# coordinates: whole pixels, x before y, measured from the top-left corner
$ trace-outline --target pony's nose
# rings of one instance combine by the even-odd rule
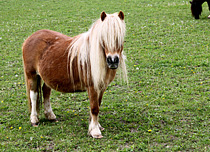
[[[107,63],[112,64],[120,63],[119,62],[119,57],[117,56],[111,57],[113,56],[108,56],[107,59]]]
[[[117,69],[118,67],[119,61],[119,57],[117,56],[111,56],[111,55],[107,57],[107,63],[109,68],[112,69]]]

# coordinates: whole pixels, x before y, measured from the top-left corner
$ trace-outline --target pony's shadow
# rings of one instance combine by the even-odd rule
[[[39,120],[39,124],[50,123],[48,124],[52,123],[56,123],[63,120],[59,119],[53,120],[49,120],[45,118],[40,118]],[[56,120],[57,120],[57,121],[56,122]]]
[[[55,120],[49,120],[44,117],[40,118],[39,121],[39,125],[48,126],[53,126],[60,125],[64,123],[68,124],[66,125],[71,125],[73,127],[74,125],[76,130],[77,127],[75,126],[75,122],[77,122],[78,125],[84,129],[86,129],[88,126],[88,121],[86,121],[87,118],[87,120],[89,119],[84,116],[80,116],[68,115],[69,116],[63,115],[57,115],[59,114],[56,115],[57,119]],[[75,121],[70,121],[73,120]]]

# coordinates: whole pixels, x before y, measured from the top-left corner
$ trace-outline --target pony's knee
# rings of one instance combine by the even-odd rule
[[[99,113],[99,107],[93,107],[95,108],[91,108],[91,114],[97,116]]]
[[[38,92],[38,88],[40,87],[41,83],[41,77],[39,75],[33,74],[35,75],[29,76],[31,77],[27,79],[28,83],[27,81],[29,88],[27,89],[34,91],[34,92]]]

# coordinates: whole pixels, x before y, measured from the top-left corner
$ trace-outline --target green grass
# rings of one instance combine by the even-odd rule
[[[0,70],[0,151],[116,151],[210,151],[210,88],[209,60],[210,56],[210,35],[207,4],[203,3],[203,11],[200,20],[195,20],[191,15],[189,2],[181,0],[132,0],[100,1],[56,0],[21,0],[0,0],[0,59],[1,63]],[[124,51],[127,56],[127,63],[129,82],[129,88],[118,79],[111,83],[105,93],[100,111],[100,123],[106,129],[102,133],[105,138],[98,140],[87,136],[89,112],[89,101],[86,93],[63,94],[53,91],[51,98],[53,110],[60,121],[56,123],[51,123],[45,120],[43,112],[41,110],[40,125],[36,128],[30,126],[29,115],[26,98],[22,64],[22,55],[21,46],[25,39],[35,31],[41,29],[51,29],[72,36],[87,31],[91,24],[99,17],[101,12],[113,13],[121,10],[125,12],[126,32]]]

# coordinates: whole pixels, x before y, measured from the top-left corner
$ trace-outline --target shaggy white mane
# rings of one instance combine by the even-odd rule
[[[117,13],[110,15],[108,14],[102,22],[101,18],[96,21],[87,32],[84,33],[75,37],[74,41],[70,44],[69,49],[68,57],[70,66],[70,77],[73,81],[73,70],[72,63],[75,58],[77,58],[78,64],[78,71],[81,80],[82,74],[85,78],[86,76],[89,81],[91,78],[89,75],[91,74],[95,89],[99,90],[108,85],[105,81],[105,78],[107,70],[107,65],[104,51],[103,47],[110,51],[108,52],[113,52],[122,47],[124,42],[125,30],[125,25],[124,20],[120,19]],[[125,61],[125,57],[122,52],[120,56],[120,68],[122,71],[123,77],[127,82],[127,75]],[[80,67],[82,67],[82,72]]]

